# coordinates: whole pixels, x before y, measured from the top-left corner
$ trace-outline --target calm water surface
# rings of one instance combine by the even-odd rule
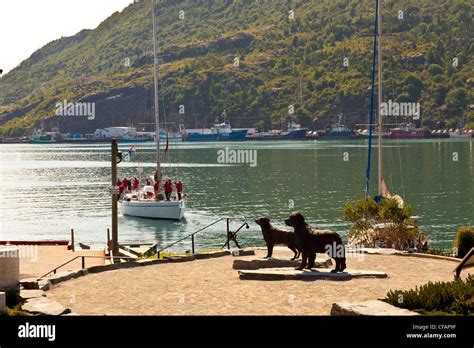
[[[164,159],[165,175],[182,178],[189,198],[186,219],[180,222],[159,221],[119,216],[119,238],[121,242],[155,242],[166,245],[222,217],[240,217],[251,221],[250,229],[241,230],[239,239],[243,246],[263,244],[258,227],[253,221],[259,215],[269,215],[275,224],[283,225],[283,219],[293,210],[302,211],[309,223],[336,230],[345,236],[349,225],[340,220],[344,203],[364,196],[367,145],[366,141],[332,142],[303,141],[297,142],[191,143],[173,144]],[[0,145],[2,155],[0,161],[1,190],[0,211],[0,240],[23,240],[68,239],[71,227],[76,230],[76,241],[95,246],[103,246],[106,239],[106,230],[110,225],[111,198],[107,190],[110,183],[110,145],[29,144],[13,145]],[[384,152],[385,177],[391,192],[399,194],[413,207],[413,213],[421,217],[420,226],[429,236],[436,247],[448,248],[458,227],[465,225],[474,225],[474,140],[444,140],[386,141]],[[148,175],[154,171],[154,144],[139,144],[137,155],[132,161],[119,164],[119,177],[136,176],[138,165]],[[217,163],[218,151],[225,148],[257,150],[257,165]],[[225,223],[220,223],[198,235],[195,242],[201,247],[220,247],[225,241]],[[372,194],[375,194],[377,158],[375,150],[372,169]],[[178,249],[189,249],[189,242],[183,242]],[[121,144],[120,149],[125,152],[130,145]],[[239,225],[237,221],[232,224],[233,229]]]

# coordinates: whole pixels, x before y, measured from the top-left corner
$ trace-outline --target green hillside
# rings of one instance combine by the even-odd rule
[[[212,121],[225,108],[234,125],[261,125],[267,116],[274,125],[279,125],[282,117],[287,116],[289,105],[294,105],[296,119],[309,127],[315,119],[323,119],[343,113],[350,124],[366,119],[369,107],[367,89],[370,85],[373,24],[375,1],[345,0],[282,1],[218,0],[175,1],[162,1],[156,5],[160,56],[160,73],[167,117],[190,126]],[[85,30],[72,37],[58,39],[43,47],[9,73],[0,78],[0,132],[5,136],[16,136],[30,133],[38,121],[53,116],[56,102],[69,101],[95,101],[97,105],[97,120],[62,120],[61,128],[88,131],[100,126],[136,124],[150,120],[152,77],[152,59],[151,22],[149,1],[140,1],[109,17],[94,30]],[[434,127],[438,121],[446,121],[448,126],[455,126],[460,119],[474,124],[473,93],[474,76],[473,3],[467,0],[384,0],[384,100],[420,102],[423,124]],[[179,105],[185,105],[185,115],[178,115]]]

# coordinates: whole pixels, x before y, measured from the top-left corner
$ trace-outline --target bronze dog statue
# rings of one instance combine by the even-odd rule
[[[288,248],[294,252],[294,256],[291,260],[297,259],[300,255],[300,250],[298,247],[295,234],[292,232],[286,230],[280,229],[271,225],[269,217],[262,217],[255,220],[255,221],[261,228],[263,236],[267,246],[267,256],[264,258],[268,258],[272,256],[273,249],[274,245],[279,244],[284,244],[288,246]]]
[[[324,253],[331,257],[335,260],[336,266],[334,270],[330,271],[334,273],[341,272],[346,268],[345,250],[340,236],[336,232],[328,230],[320,230],[307,225],[302,214],[298,212],[293,212],[288,219],[285,220],[285,224],[294,228],[297,244],[302,253],[302,265],[296,269],[301,270],[305,268],[310,269],[314,267],[316,257],[316,253]]]

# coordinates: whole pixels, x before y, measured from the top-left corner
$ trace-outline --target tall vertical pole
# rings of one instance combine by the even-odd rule
[[[117,194],[112,194],[112,250],[114,255],[118,255],[118,233],[117,212],[117,203],[118,199]],[[112,186],[117,186],[117,159],[118,155],[117,150],[118,150],[117,145],[117,141],[114,137],[111,142],[111,151],[112,155],[111,159],[112,177]]]
[[[382,142],[382,134],[383,130],[382,121],[382,114],[381,112],[383,96],[382,95],[382,0],[379,0],[377,16],[378,18],[378,25],[377,29],[378,35],[378,191],[379,197],[382,193],[383,169],[382,163],[383,159]]]
[[[161,178],[160,148],[160,139],[159,135],[160,131],[158,95],[158,60],[157,55],[156,32],[156,26],[155,11],[154,0],[152,0],[151,5],[153,33],[153,47],[154,69],[154,98],[155,120],[156,146],[156,153],[157,157],[156,166],[155,180],[160,180]]]

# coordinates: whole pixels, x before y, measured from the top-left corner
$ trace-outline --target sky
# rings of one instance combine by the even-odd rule
[[[104,20],[116,11],[121,11],[134,0],[0,0],[0,66],[4,75],[30,56],[35,51],[49,42],[64,36],[71,36],[83,29],[94,29]]]

